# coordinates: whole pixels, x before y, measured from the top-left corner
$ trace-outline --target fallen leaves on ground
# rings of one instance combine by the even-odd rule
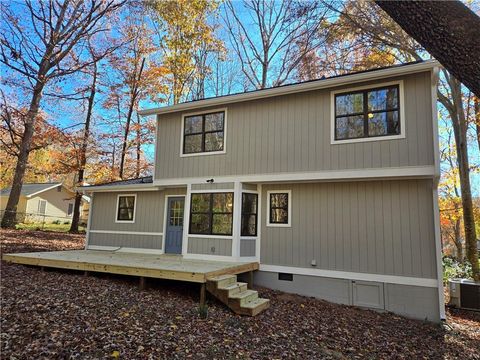
[[[416,359],[421,358],[480,359],[480,314],[448,309],[448,326],[444,327],[430,323],[408,319],[389,313],[381,313],[290,294],[259,288],[260,296],[271,299],[271,308],[254,318],[238,316],[210,297],[207,320],[201,319],[198,313],[198,285],[187,283],[150,280],[148,290],[140,292],[136,278],[97,274],[87,277],[73,271],[47,270],[2,262],[1,277],[1,357],[15,359],[33,358],[38,359],[283,359],[322,359],[393,358]],[[17,231],[1,230],[2,253],[15,252],[78,249],[83,248],[84,236],[30,231]]]

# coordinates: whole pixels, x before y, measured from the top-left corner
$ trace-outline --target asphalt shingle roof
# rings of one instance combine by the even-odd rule
[[[147,176],[143,177],[137,178],[132,179],[115,181],[101,184],[91,185],[94,186],[104,186],[129,185],[142,184],[146,184],[153,183],[153,177],[151,176]]]

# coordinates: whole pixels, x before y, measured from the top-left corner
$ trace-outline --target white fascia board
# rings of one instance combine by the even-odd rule
[[[46,191],[48,191],[55,188],[59,186],[63,186],[63,183],[57,183],[53,185],[52,186],[36,192],[25,196],[28,199],[33,197],[37,195]]]
[[[149,184],[141,184],[121,185],[117,185],[107,186],[109,185],[101,186],[94,186],[78,187],[79,190],[86,193],[91,192],[106,192],[129,191],[157,191],[163,189],[157,185],[151,183]]]
[[[340,181],[345,181],[375,179],[393,179],[416,178],[433,178],[435,174],[435,165],[429,166],[416,166],[393,168],[380,168],[366,169],[325,171],[309,172],[280,173],[268,174],[222,176],[214,177],[215,182],[230,182],[234,181],[259,183],[286,182]],[[203,178],[178,178],[154,180],[154,184],[158,186],[177,186],[191,184],[201,184],[213,177],[207,176]]]
[[[440,64],[435,60],[429,60],[420,63],[370,71],[337,77],[303,83],[277,87],[261,90],[212,98],[168,106],[140,110],[138,113],[143,116],[158,114],[166,114],[175,112],[184,111],[213,106],[219,106],[233,103],[289,94],[335,87],[347,84],[349,85],[354,83],[384,79],[388,77],[398,76],[416,73],[426,71],[430,71]]]

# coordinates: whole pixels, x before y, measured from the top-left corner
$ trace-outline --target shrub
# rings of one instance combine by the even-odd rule
[[[199,306],[198,309],[198,313],[201,319],[206,319],[208,316],[208,306],[206,305],[202,306]]]
[[[472,268],[469,262],[465,260],[463,264],[458,262],[457,260],[453,258],[448,256],[444,256],[442,261],[443,263],[443,280],[445,283],[450,279],[457,278],[461,278],[472,279]]]
[[[61,223],[61,221],[57,219],[57,220],[52,221],[52,224],[60,225]]]
[[[63,224],[65,225],[69,225],[70,223],[70,221],[64,221]]]

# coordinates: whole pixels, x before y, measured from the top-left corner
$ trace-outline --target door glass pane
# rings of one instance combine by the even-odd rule
[[[205,116],[205,131],[214,131],[223,130],[224,118],[224,113],[223,112],[219,113],[209,114]]]
[[[170,208],[169,221],[170,226],[183,226],[183,201],[179,200],[172,200],[170,204]]]

